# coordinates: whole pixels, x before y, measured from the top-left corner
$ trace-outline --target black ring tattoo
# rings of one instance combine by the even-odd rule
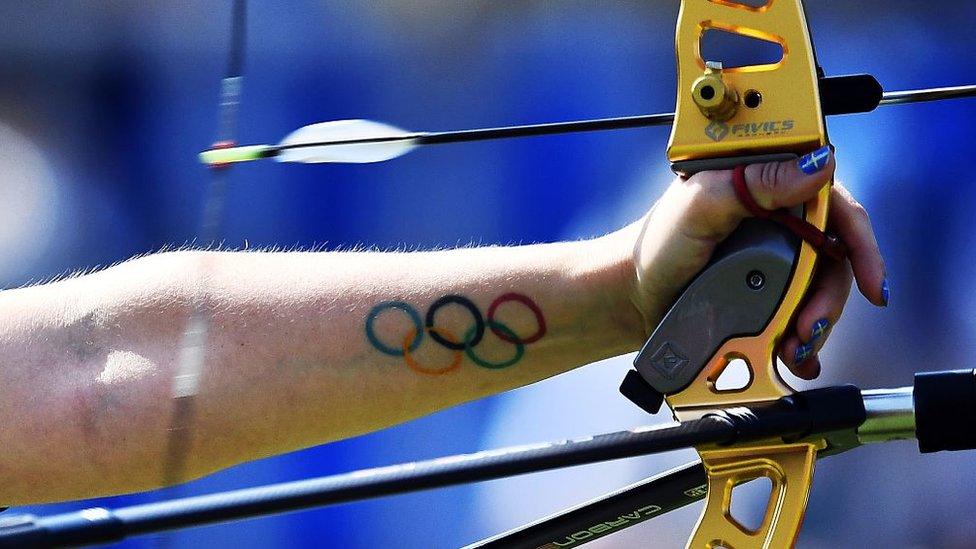
[[[484,335],[485,329],[485,321],[480,311],[473,302],[466,298],[459,295],[446,295],[435,301],[429,308],[426,315],[425,322],[427,328],[434,328],[435,316],[438,309],[449,304],[457,304],[467,309],[475,320],[474,333],[473,337],[459,343],[450,341],[431,329],[428,334],[433,340],[445,347],[452,350],[462,350],[476,345],[480,342]]]

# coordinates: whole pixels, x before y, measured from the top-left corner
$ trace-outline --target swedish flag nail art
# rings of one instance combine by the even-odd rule
[[[825,146],[817,150],[801,157],[798,161],[798,165],[802,172],[808,175],[812,175],[822,170],[827,164],[831,154],[830,146]]]
[[[802,362],[808,358],[812,353],[814,347],[810,344],[802,344],[798,346],[794,354],[794,364],[798,364]]]
[[[811,332],[811,343],[817,340],[829,329],[830,325],[829,320],[825,319],[819,319],[813,326]]]

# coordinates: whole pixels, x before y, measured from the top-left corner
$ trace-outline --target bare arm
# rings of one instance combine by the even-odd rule
[[[169,253],[138,259],[102,272],[49,285],[0,293],[0,502],[10,505],[154,489],[160,482],[173,403],[170,394],[182,347],[181,337],[196,303],[203,302],[212,320],[185,470],[190,479],[237,463],[374,430],[460,403],[537,381],[597,360],[636,350],[682,288],[706,263],[717,244],[732,232],[747,213],[732,192],[730,171],[716,171],[676,180],[643,220],[597,240],[507,248],[495,247],[420,253]],[[883,307],[889,298],[883,262],[866,213],[839,185],[834,190],[829,223],[850,248],[850,261],[823,261],[806,300],[777,352],[795,374],[812,379],[820,370],[817,354],[842,313],[853,278],[869,301]],[[835,162],[826,148],[816,158],[747,167],[746,182],[757,203],[767,208],[790,207],[810,199],[830,180]]]
[[[643,325],[628,299],[629,247],[609,239],[507,248],[495,247],[420,253],[168,253],[138,259],[98,273],[49,285],[0,293],[0,415],[5,421],[0,433],[3,500],[8,505],[152,489],[160,482],[173,403],[169,389],[180,358],[181,337],[197,295],[204,295],[212,320],[187,466],[187,476],[197,477],[240,462],[375,430],[462,402],[534,382],[587,363],[636,349],[642,341]],[[208,273],[201,287],[199,273]]]

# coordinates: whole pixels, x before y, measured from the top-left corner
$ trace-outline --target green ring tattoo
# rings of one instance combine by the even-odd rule
[[[505,361],[494,363],[487,361],[476,355],[472,347],[467,343],[476,336],[477,326],[472,326],[464,335],[462,339],[465,344],[465,354],[478,366],[488,369],[503,369],[513,365],[519,361],[524,356],[524,344],[520,343],[514,343],[515,347],[515,353],[513,357]],[[494,332],[500,332],[511,338],[514,342],[518,340],[518,335],[508,327],[496,321],[490,320],[486,320],[485,324]]]

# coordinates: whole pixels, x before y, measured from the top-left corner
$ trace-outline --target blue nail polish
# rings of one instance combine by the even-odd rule
[[[825,319],[819,319],[813,326],[811,332],[811,338],[810,342],[812,343],[817,340],[829,329],[830,325],[829,320]]]
[[[883,306],[887,308],[889,301],[889,286],[887,278],[884,278],[882,285],[882,290]]]
[[[804,361],[811,355],[813,348],[811,344],[802,344],[797,347],[794,356],[794,364],[798,364]]]
[[[830,158],[831,151],[829,146],[825,146],[817,150],[801,157],[798,161],[798,165],[802,172],[808,175],[812,175],[822,170],[827,164]]]

